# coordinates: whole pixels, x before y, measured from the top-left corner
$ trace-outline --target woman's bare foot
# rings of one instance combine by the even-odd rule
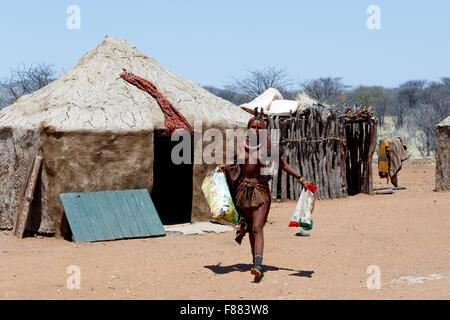
[[[254,275],[254,282],[256,283],[260,282],[263,277],[263,273],[261,267],[255,266],[251,268],[251,274]]]
[[[254,282],[258,282],[262,279],[263,275],[262,268],[262,256],[258,255],[257,254],[254,258],[254,265],[251,269],[251,274],[255,276]]]

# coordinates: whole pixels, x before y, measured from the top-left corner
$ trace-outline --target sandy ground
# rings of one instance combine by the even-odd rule
[[[314,214],[314,229],[308,238],[295,236],[298,230],[287,227],[295,205],[294,201],[273,204],[265,231],[265,276],[261,283],[252,283],[250,247],[246,236],[241,247],[234,242],[234,233],[191,235],[169,234],[165,237],[96,243],[73,243],[52,238],[35,237],[18,240],[6,231],[0,231],[0,299],[450,299],[450,193],[434,193],[434,166],[406,164],[399,176],[400,185],[408,188],[391,195],[358,195],[344,199],[318,201]],[[67,289],[67,268],[72,265],[79,266],[81,274],[81,289]],[[367,283],[369,266],[380,267],[381,289],[368,290]],[[387,182],[374,175],[374,187],[385,187]]]

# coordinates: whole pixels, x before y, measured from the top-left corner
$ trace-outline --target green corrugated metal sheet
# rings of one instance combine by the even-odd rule
[[[126,190],[122,191],[109,191],[86,193],[70,193],[60,194],[59,198],[63,205],[73,236],[75,242],[89,242],[141,237],[162,236],[166,234],[163,226],[153,203],[147,190]]]

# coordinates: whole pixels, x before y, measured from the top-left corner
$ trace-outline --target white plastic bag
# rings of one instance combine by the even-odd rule
[[[300,227],[304,230],[312,230],[313,222],[311,218],[312,213],[314,209],[315,197],[315,193],[318,188],[315,186],[308,184],[302,191],[295,210],[290,222],[289,227]]]

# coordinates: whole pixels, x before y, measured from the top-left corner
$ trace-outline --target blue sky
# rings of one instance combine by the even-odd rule
[[[450,0],[413,1],[397,0],[340,0],[293,1],[177,0],[130,0],[126,1],[106,0],[87,1],[79,0],[6,1],[0,0],[0,33],[1,37],[0,62],[0,77],[8,75],[11,67],[22,63],[43,62],[52,64],[59,70],[68,70],[74,66],[84,53],[93,48],[107,35],[125,38],[143,52],[159,61],[163,66],[182,76],[199,84],[221,87],[229,83],[232,76],[241,77],[248,69],[260,69],[270,65],[285,67],[294,82],[321,77],[343,77],[345,83],[354,86],[361,84],[394,87],[407,80],[418,79],[436,80],[444,76],[450,76]],[[69,16],[66,12],[69,5],[78,5],[81,11],[81,30],[69,30],[65,24]],[[365,11],[371,4],[380,7],[381,30],[369,30],[365,24],[370,15]]]

